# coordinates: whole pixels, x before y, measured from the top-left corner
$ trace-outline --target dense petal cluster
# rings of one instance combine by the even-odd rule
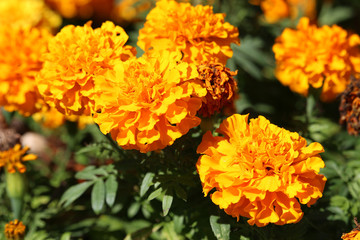
[[[33,154],[26,154],[26,152],[30,149],[27,147],[21,148],[21,144],[17,144],[12,148],[4,151],[0,151],[0,167],[6,167],[7,171],[10,173],[14,173],[17,171],[16,170],[21,173],[23,173],[27,170],[23,162],[26,161],[36,160],[37,156]]]
[[[233,105],[234,100],[237,95],[237,83],[233,77],[238,73],[230,71],[230,69],[219,63],[210,63],[208,64],[202,64],[198,66],[199,77],[204,83],[207,90],[207,95],[203,99],[203,103],[201,108],[199,112],[202,116],[207,117],[211,116],[215,113],[220,111],[225,105]]]
[[[360,38],[358,35],[349,33],[345,30],[335,25],[331,27],[325,26],[318,28],[317,26],[310,24],[308,18],[302,18],[299,23],[296,30],[286,28],[278,38],[273,48],[277,65],[276,70],[276,76],[283,85],[289,86],[291,90],[306,96],[308,92],[309,86],[316,88],[322,87],[322,92],[321,99],[324,101],[330,101],[336,98],[338,94],[344,91],[350,79],[350,75],[360,72]]]
[[[197,150],[202,155],[197,162],[197,169],[202,183],[205,196],[215,187],[215,191],[211,195],[211,200],[228,214],[235,217],[243,216],[249,218],[248,223],[252,225],[263,226],[272,223],[279,225],[298,222],[304,216],[299,203],[310,206],[315,203],[318,198],[322,197],[322,193],[326,180],[324,176],[319,174],[319,170],[324,167],[324,163],[319,155],[323,151],[323,147],[318,143],[311,143],[308,147],[305,139],[297,134],[271,124],[268,120],[261,116],[248,122],[248,115],[240,115],[236,114],[223,121],[218,130],[223,136],[213,136],[211,132],[207,132]]]
[[[57,14],[48,8],[43,0],[0,0],[0,26],[8,26],[12,28],[19,27],[32,27],[45,28],[48,30],[54,30],[58,28],[61,24],[61,17]]]
[[[7,111],[17,111],[26,116],[30,115],[38,111],[43,103],[43,101],[37,89],[35,77],[42,67],[43,63],[41,57],[47,50],[46,45],[52,36],[47,30],[27,27],[19,28],[11,28],[7,26],[0,26],[0,83],[0,106],[4,106]]]
[[[115,0],[45,0],[47,4],[59,12],[60,14],[66,18],[73,18],[77,17],[85,19],[89,19],[90,17],[104,19],[109,16],[115,4]]]
[[[189,3],[178,3],[173,0],[159,0],[155,8],[151,10],[147,16],[144,28],[139,31],[138,46],[145,51],[152,48],[158,50],[180,51],[184,54],[183,61],[196,63],[200,63],[206,61],[210,61],[219,62],[223,64],[232,56],[233,52],[229,45],[232,43],[239,43],[238,32],[237,28],[233,26],[229,23],[224,21],[224,14],[214,14],[211,6],[206,6],[198,5],[194,7]]]
[[[95,113],[94,120],[99,126],[101,131],[105,134],[110,133],[112,137],[121,146],[125,149],[135,149],[145,152],[161,149],[171,144],[178,138],[187,133],[189,129],[200,124],[200,119],[196,117],[196,113],[201,106],[201,97],[206,96],[206,91],[203,87],[200,80],[195,79],[198,75],[196,65],[180,62],[181,54],[165,52],[161,54],[154,52],[137,59],[132,59],[125,62],[120,62],[116,67],[116,73],[114,77],[119,79],[118,86],[113,88],[112,98],[107,103],[102,97],[97,104],[102,106],[100,113]]]
[[[265,17],[266,21],[270,23],[273,23],[285,18],[290,18],[294,19],[302,15],[312,18],[315,16],[316,10],[316,0],[252,0],[251,3],[256,5],[260,5]]]
[[[360,79],[352,78],[351,82],[350,82],[345,90],[341,96],[341,101],[339,109],[340,113],[340,124],[347,124],[347,130],[349,134],[354,135],[358,135],[360,132]]]
[[[48,46],[49,52],[44,55],[44,64],[37,78],[39,92],[42,94],[45,100],[50,106],[55,107],[61,112],[67,115],[90,115],[94,107],[94,98],[98,97],[102,92],[103,88],[112,88],[112,83],[108,82],[107,75],[111,75],[114,67],[117,61],[124,61],[134,56],[136,49],[130,46],[124,46],[129,37],[122,28],[113,24],[112,22],[106,22],[102,24],[101,28],[93,29],[90,22],[82,26],[77,26],[69,25],[65,27],[50,41]]]
[[[7,239],[23,239],[25,234],[26,226],[20,221],[16,219],[13,221],[11,221],[5,225],[5,235]]]

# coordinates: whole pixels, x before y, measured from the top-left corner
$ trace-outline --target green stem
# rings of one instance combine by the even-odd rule
[[[119,146],[112,138],[110,134],[107,134],[105,135],[108,140],[113,147],[119,154],[120,156],[124,158],[126,157],[122,150]]]

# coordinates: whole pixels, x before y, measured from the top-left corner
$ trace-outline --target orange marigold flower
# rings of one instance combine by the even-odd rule
[[[178,138],[187,133],[189,129],[200,124],[200,119],[196,117],[196,113],[201,106],[201,97],[206,96],[206,91],[203,87],[200,80],[195,79],[198,75],[195,65],[189,64],[184,62],[180,62],[181,54],[165,52],[161,55],[157,52],[153,52],[136,59],[117,64],[115,77],[119,78],[118,85],[114,89],[112,94],[113,98],[109,98],[107,103],[103,98],[96,99],[102,107],[101,112],[94,114],[94,120],[99,126],[101,131],[105,134],[110,133],[112,137],[119,145],[125,149],[135,149],[145,152],[161,149],[171,144]]]
[[[230,69],[219,63],[210,63],[208,64],[202,64],[198,66],[199,77],[204,83],[207,90],[207,95],[203,99],[203,103],[201,108],[199,112],[202,116],[207,117],[212,116],[215,112],[219,112],[225,105],[232,105],[237,94],[237,84],[233,76],[237,75],[237,71],[235,72],[230,71]]]
[[[14,28],[6,26],[0,26],[0,73],[0,106],[4,106],[7,111],[18,111],[23,115],[28,116],[40,110],[41,106],[43,102],[42,98],[38,92],[35,77],[42,67],[43,63],[41,60],[41,55],[47,51],[46,45],[52,36],[47,30],[27,27],[21,28]]]
[[[360,131],[360,79],[352,78],[350,83],[342,94],[341,96],[341,100],[339,109],[340,113],[340,124],[347,123],[347,130],[349,134],[354,135],[358,135]]]
[[[194,7],[189,3],[178,3],[173,0],[159,0],[155,8],[150,11],[146,18],[144,28],[140,30],[138,40],[138,46],[142,49],[146,51],[151,48],[155,50],[159,50],[180,51],[184,54],[183,61],[188,62],[200,63],[204,61],[211,61],[226,64],[227,59],[232,57],[233,52],[229,45],[232,43],[239,43],[238,32],[237,28],[233,26],[229,23],[224,21],[224,14],[214,14],[211,6],[206,6],[198,5]]]
[[[115,4],[115,0],[45,0],[47,4],[57,11],[66,18],[73,18],[77,17],[81,18],[86,19],[94,18],[107,19],[113,9]]]
[[[349,82],[350,76],[360,71],[360,49],[359,51],[360,37],[356,34],[350,34],[345,30],[335,25],[331,27],[325,26],[318,28],[314,25],[311,25],[308,18],[301,18],[296,30],[286,28],[278,38],[273,48],[277,65],[276,70],[276,76],[283,85],[289,86],[292,91],[299,93],[305,96],[308,94],[309,85],[315,88],[322,88],[321,100],[325,101],[330,101],[335,99],[337,95],[344,91]]]
[[[274,23],[280,20],[285,18],[289,18],[296,19],[300,14],[308,17],[312,19],[315,17],[316,11],[316,0],[252,0],[249,2],[255,5],[260,5],[261,8],[264,14],[265,20],[270,23]]]
[[[272,223],[279,225],[298,222],[304,216],[299,203],[310,205],[315,203],[318,198],[322,197],[322,193],[326,180],[324,176],[319,174],[319,170],[325,166],[319,154],[324,150],[320,144],[315,142],[306,147],[306,140],[297,133],[291,132],[272,124],[268,120],[261,116],[248,122],[248,115],[235,114],[223,121],[217,131],[224,136],[213,136],[209,130],[205,135],[196,152],[203,154],[199,159],[196,166],[201,180],[205,196],[215,187],[215,192],[211,194],[211,200],[228,214],[234,217],[242,216],[250,218],[247,222],[251,225],[255,224],[260,227]]]
[[[77,26],[69,25],[63,28],[49,43],[49,52],[44,55],[44,65],[37,78],[39,92],[42,94],[45,100],[51,107],[55,107],[61,112],[67,115],[90,115],[94,106],[94,98],[101,96],[104,88],[112,88],[113,83],[109,82],[107,75],[111,75],[116,61],[120,60],[124,61],[135,56],[135,48],[128,46],[124,46],[129,37],[122,28],[113,24],[112,22],[106,22],[102,24],[101,28],[92,29],[90,21],[83,26]]]
[[[47,7],[43,0],[0,0],[0,26],[21,27],[30,27],[45,28],[50,31],[57,29],[61,24],[62,21],[60,16],[51,10]],[[20,37],[21,40],[25,40],[24,39]]]
[[[16,144],[14,147],[5,151],[0,151],[0,167],[6,167],[8,172],[11,173],[15,173],[17,168],[20,173],[24,173],[26,170],[26,168],[23,162],[26,161],[36,160],[37,156],[33,154],[27,154],[26,156],[26,152],[30,149],[27,147],[21,148],[21,144]]]
[[[346,240],[360,240],[360,226],[357,221],[357,218],[354,218],[354,220],[356,227],[349,233],[344,233],[341,238],[341,239]]]
[[[19,240],[24,238],[26,227],[22,222],[16,219],[13,221],[11,221],[5,225],[5,235],[8,240]]]

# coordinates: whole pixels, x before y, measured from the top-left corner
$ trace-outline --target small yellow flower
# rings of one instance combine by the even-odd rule
[[[26,166],[22,163],[25,161],[29,161],[37,159],[37,156],[33,154],[26,154],[26,152],[30,149],[27,147],[21,148],[21,144],[16,144],[14,147],[8,150],[0,152],[0,167],[6,167],[7,171],[10,173],[14,173],[17,171],[16,170],[21,173],[24,173],[26,170]]]
[[[206,6],[198,5],[194,7],[189,3],[178,3],[173,0],[162,0],[157,2],[156,7],[150,11],[146,18],[144,28],[139,31],[138,46],[145,51],[152,49],[157,50],[180,51],[184,54],[183,61],[200,64],[205,61],[219,62],[225,64],[228,59],[232,57],[233,52],[229,44],[234,43],[239,44],[238,29],[234,26],[224,20],[225,14],[214,14],[211,6]]]
[[[21,240],[24,238],[26,227],[22,222],[16,219],[17,220],[11,221],[5,225],[5,235],[7,239],[8,240]]]

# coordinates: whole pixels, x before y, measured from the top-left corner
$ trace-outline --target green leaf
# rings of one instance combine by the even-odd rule
[[[93,211],[97,214],[99,214],[101,211],[104,205],[105,197],[105,185],[103,180],[99,178],[98,181],[97,179],[92,190],[91,197],[91,203]]]
[[[219,223],[220,217],[218,216],[210,216],[210,222],[211,228],[215,236],[218,240],[229,240],[230,238],[230,224]]]
[[[163,188],[160,188],[156,190],[149,195],[148,200],[150,201],[156,198],[161,195],[163,190],[161,189]]]
[[[323,4],[323,5],[318,18],[318,22],[320,26],[325,25],[332,25],[343,21],[351,18],[354,14],[354,10],[349,7],[345,7],[340,6],[332,7],[332,4]]]
[[[60,201],[59,204],[63,204],[65,208],[66,207],[68,206],[72,203],[82,195],[94,182],[92,181],[87,181],[71,187],[67,190],[65,192],[62,196]]]
[[[62,234],[60,240],[70,240],[71,238],[71,232],[66,232]]]
[[[118,187],[118,183],[116,180],[116,176],[114,175],[110,175],[108,179],[107,179],[105,183],[106,189],[106,202],[109,207],[112,207],[114,204]]]
[[[128,209],[127,213],[129,218],[131,218],[135,216],[138,212],[140,210],[141,204],[138,202],[134,202]]]
[[[168,213],[171,207],[173,200],[173,196],[169,195],[165,194],[167,195],[164,195],[162,202],[163,215],[166,216]]]
[[[141,197],[145,195],[145,194],[153,183],[152,181],[154,176],[155,176],[155,174],[150,172],[147,172],[145,176],[140,187],[140,195]]]

